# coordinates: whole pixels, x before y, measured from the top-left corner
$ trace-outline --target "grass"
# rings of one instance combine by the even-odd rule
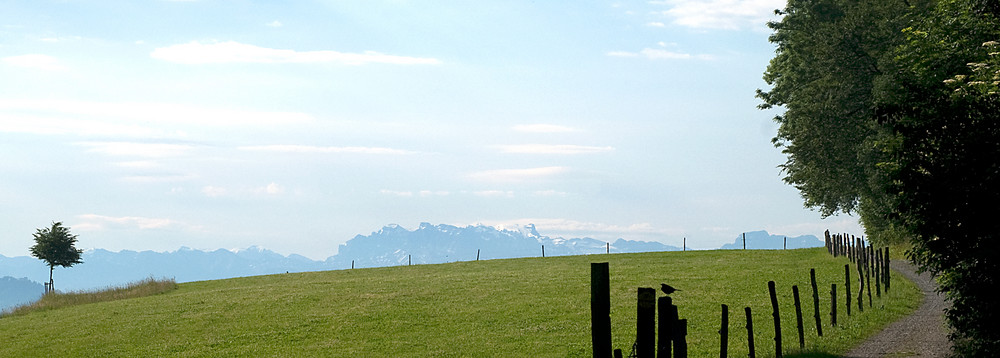
[[[665,281],[683,290],[673,295],[681,317],[689,320],[688,339],[690,357],[717,357],[720,304],[730,305],[730,357],[747,356],[743,307],[752,306],[758,357],[773,356],[773,331],[767,287],[769,279],[777,282],[786,355],[793,356],[798,350],[791,285],[799,285],[806,320],[806,357],[825,357],[845,351],[893,320],[915,309],[921,298],[916,288],[896,274],[891,293],[875,300],[864,312],[838,318],[839,327],[829,327],[829,286],[835,282],[842,296],[844,258],[832,258],[822,249],[777,251],[700,251],[535,258],[273,275],[180,284],[176,290],[151,296],[43,310],[0,318],[0,356],[456,356],[519,356],[590,357],[590,262],[610,262],[613,344],[627,353],[635,337],[636,287],[656,287]],[[815,337],[808,269],[816,268],[824,326],[824,338]]]
[[[22,315],[30,313],[86,304],[119,300],[149,296],[175,290],[178,286],[174,279],[155,279],[151,277],[144,280],[130,283],[121,286],[111,287],[94,291],[84,291],[64,293],[56,292],[48,293],[35,302],[11,308],[1,313],[0,317]]]

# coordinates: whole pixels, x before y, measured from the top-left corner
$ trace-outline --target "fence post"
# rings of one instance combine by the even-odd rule
[[[745,231],[742,235],[743,239],[742,242],[743,240],[743,250],[746,250],[746,238]]]
[[[863,305],[864,299],[863,301],[864,287],[864,275],[860,260],[857,265],[859,276],[859,290],[857,298],[858,311],[863,313]]]
[[[480,253],[481,249],[477,249],[477,252],[476,261],[479,261],[480,257]]]
[[[797,285],[793,285],[792,287],[794,304],[796,316],[796,320],[799,343],[800,349],[804,349],[804,331],[800,299],[799,291]]]
[[[836,289],[836,284],[831,284],[831,292],[830,290],[831,298],[831,326],[837,326],[837,320]]]
[[[671,357],[671,346],[673,339],[673,330],[675,322],[678,318],[676,306],[672,306],[672,299],[668,296],[658,297],[658,329],[657,356],[667,358]]]
[[[721,311],[720,338],[720,358],[727,358],[728,352],[728,333],[729,319],[728,306],[722,303],[721,307]]]
[[[612,353],[610,302],[609,265],[607,262],[591,264],[591,303],[593,356],[596,358],[608,358]]]
[[[772,308],[772,312],[774,324],[775,338],[774,337],[775,345],[775,357],[780,358],[783,356],[781,346],[782,341],[781,334],[780,317],[774,281],[769,281],[768,284],[769,291]]]
[[[675,322],[676,326],[674,336],[674,358],[687,358],[687,344],[686,340],[687,330],[687,319],[680,319]]]
[[[874,267],[875,267],[874,272],[874,278],[876,290],[876,297],[881,298],[881,284],[882,260],[881,253],[882,253],[881,249],[875,250]]]
[[[636,340],[636,353],[637,357],[655,357],[655,348],[656,350],[655,337],[656,291],[652,288],[639,287],[637,291]]]
[[[819,305],[819,300],[818,289],[815,272],[815,269],[810,269],[811,286],[813,294],[814,313],[815,323],[816,327],[818,336],[822,336],[822,328],[820,312]]]
[[[541,245],[541,252],[543,259],[545,256],[545,254],[544,245]]]
[[[753,329],[753,324],[751,311],[751,307],[745,307],[746,325],[747,332],[748,336],[748,352],[749,350],[748,358],[755,358],[754,336]]]
[[[850,281],[849,264],[845,264],[845,292],[846,300],[845,298],[846,312],[847,316],[851,316],[851,290]]]
[[[352,264],[351,269],[354,269],[355,267],[355,260],[352,260]]]

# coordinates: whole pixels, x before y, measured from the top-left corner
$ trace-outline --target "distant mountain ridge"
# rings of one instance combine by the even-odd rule
[[[480,260],[542,256],[542,245],[547,256],[580,255],[610,253],[626,253],[660,251],[677,251],[681,248],[660,243],[619,239],[611,243],[591,238],[555,238],[539,234],[534,225],[496,227],[480,225],[462,227],[421,223],[415,230],[408,230],[392,223],[368,235],[357,235],[340,246],[337,254],[321,261],[294,254],[286,256],[256,246],[236,251],[225,250],[205,251],[183,247],[173,252],[85,250],[82,263],[70,268],[56,268],[55,273],[55,288],[64,291],[92,290],[150,278],[173,278],[178,282],[184,282],[283,273],[373,267],[413,264],[427,264],[462,261]],[[40,282],[47,280],[48,268],[42,261],[28,256],[10,257],[0,255],[0,276],[10,276],[0,280],[0,309],[24,302],[24,296],[30,301],[37,299],[42,290]],[[765,231],[747,232],[747,249],[782,249],[783,236],[769,234]],[[788,239],[788,249],[824,245],[816,236],[806,235]],[[742,235],[732,244],[725,244],[722,249],[742,249]]]

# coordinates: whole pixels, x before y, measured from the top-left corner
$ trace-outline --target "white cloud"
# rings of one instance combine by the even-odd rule
[[[272,126],[311,122],[315,119],[308,114],[297,112],[279,112],[193,106],[168,103],[104,102],[69,100],[39,100],[25,99],[13,100],[0,100],[0,132],[10,132],[52,135],[61,134],[142,137],[185,137],[183,127],[195,127],[202,128],[206,126],[225,127]]]
[[[153,58],[175,63],[188,64],[251,63],[337,63],[351,65],[360,65],[372,63],[410,65],[421,64],[440,64],[442,61],[432,58],[427,58],[389,55],[371,51],[360,53],[346,53],[334,51],[300,51],[268,48],[231,41],[224,42],[202,43],[196,41],[185,44],[173,45],[156,49],[149,55]]]
[[[652,60],[688,60],[692,59],[703,60],[713,60],[715,56],[704,54],[695,55],[687,53],[668,51],[663,49],[645,48],[638,52],[616,51],[608,52],[607,55],[613,57],[643,57]]]
[[[564,126],[548,124],[524,124],[522,125],[515,125],[512,129],[519,132],[540,133],[561,133],[574,132],[579,130],[574,128]]]
[[[483,197],[494,198],[501,197],[510,198],[514,197],[514,191],[490,190],[484,190],[482,191],[476,191],[472,192],[473,195]]]
[[[650,22],[646,24],[646,26],[653,27],[661,27],[659,28],[666,27],[666,26],[664,23],[660,22]]]
[[[205,195],[209,197],[219,197],[227,195],[229,192],[227,188],[215,186],[206,186],[202,188],[201,192]]]
[[[773,10],[783,8],[786,4],[786,0],[669,0],[650,4],[671,6],[670,8],[659,13],[673,19],[673,23],[682,26],[703,29],[717,29],[738,30],[747,28],[764,29],[766,22],[777,18]]]
[[[110,229],[137,229],[141,230],[178,228],[183,229],[195,229],[197,228],[171,219],[163,218],[153,218],[133,216],[116,217],[93,214],[78,215],[81,222],[73,225],[73,228],[83,231],[96,231]]]
[[[503,153],[530,154],[589,154],[609,152],[614,151],[613,147],[607,146],[603,147],[595,146],[567,145],[537,144],[525,144],[521,145],[504,145],[499,147]]]
[[[346,147],[326,146],[288,145],[264,145],[262,146],[247,146],[239,147],[240,150],[286,153],[320,154],[331,153],[354,154],[382,154],[399,155],[414,154],[415,152],[404,150],[382,147],[366,147],[350,146]]]
[[[383,195],[387,195],[401,197],[411,197],[413,196],[413,192],[409,191],[396,191],[384,189],[380,191]]]
[[[0,58],[0,62],[11,66],[48,71],[63,71],[67,69],[59,60],[51,56],[40,54],[27,54],[25,55],[12,56]]]
[[[276,20],[273,21],[265,24],[265,26],[276,28],[284,26],[283,25],[280,21]]]
[[[532,180],[549,178],[568,171],[568,167],[552,166],[550,167],[545,167],[521,169],[511,169],[491,170],[476,172],[470,175],[471,178],[478,180],[494,182],[518,182]]]
[[[185,154],[194,148],[192,145],[178,144],[156,143],[118,142],[81,142],[76,144],[81,146],[90,147],[89,152],[93,152],[116,156],[131,156],[159,158],[180,156]]]
[[[257,190],[259,192],[270,195],[279,195],[285,193],[286,189],[282,186],[273,182]]]

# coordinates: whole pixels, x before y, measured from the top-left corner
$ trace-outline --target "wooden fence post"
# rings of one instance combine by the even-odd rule
[[[845,279],[846,313],[848,317],[851,315],[851,290],[850,281],[849,264],[845,264]]]
[[[869,307],[873,306],[872,298],[871,285],[871,265],[867,263],[874,260],[871,260],[869,255],[870,248],[865,250],[866,254],[865,265],[865,280],[867,288],[867,295],[869,303]]]
[[[608,358],[612,353],[610,302],[609,263],[591,263],[591,306],[593,357],[598,358]]]
[[[837,326],[837,313],[836,296],[837,298],[836,291],[836,284],[831,284],[831,292],[830,290],[831,297],[831,326]]]
[[[680,319],[675,322],[674,339],[673,343],[674,347],[674,358],[687,358],[687,344],[686,340],[687,330],[687,319]]]
[[[860,260],[857,265],[859,276],[859,290],[857,298],[858,311],[863,313],[863,302],[864,302],[863,298],[864,290],[864,275]]]
[[[720,358],[727,358],[728,352],[728,335],[729,317],[728,306],[722,303],[721,308],[721,321],[719,335],[720,333]]]
[[[667,358],[671,356],[671,346],[673,339],[673,334],[674,322],[678,319],[676,306],[672,305],[672,299],[668,296],[658,297],[658,325],[657,356]]]
[[[746,325],[747,332],[748,336],[748,352],[749,350],[748,358],[755,358],[754,336],[753,329],[753,324],[751,311],[751,307],[745,307]]]
[[[874,278],[876,290],[876,297],[881,298],[881,274],[882,270],[881,266],[882,262],[881,253],[881,249],[875,250],[874,267]]]
[[[477,252],[476,261],[479,261],[480,257],[480,253],[481,249],[477,249]]]
[[[651,288],[640,287],[637,291],[636,340],[636,353],[637,357],[655,357],[655,335],[656,293],[655,289]]]
[[[545,254],[544,245],[541,245],[541,252],[543,259],[545,256]]]
[[[814,313],[815,323],[817,331],[817,335],[821,337],[822,335],[822,328],[820,312],[819,305],[819,300],[818,289],[815,272],[815,269],[810,269],[811,288],[812,288],[813,295]]]
[[[776,295],[775,282],[773,281],[768,281],[768,286],[772,308],[772,312],[774,324],[775,338],[774,337],[775,345],[775,358],[782,358],[782,353],[781,344],[782,340],[781,335],[780,316],[778,303]]]
[[[804,331],[799,291],[797,285],[792,285],[794,305],[796,316],[797,331],[799,340],[800,349],[804,349]]]
[[[355,260],[352,260],[352,264],[351,269],[354,269],[355,267]]]

